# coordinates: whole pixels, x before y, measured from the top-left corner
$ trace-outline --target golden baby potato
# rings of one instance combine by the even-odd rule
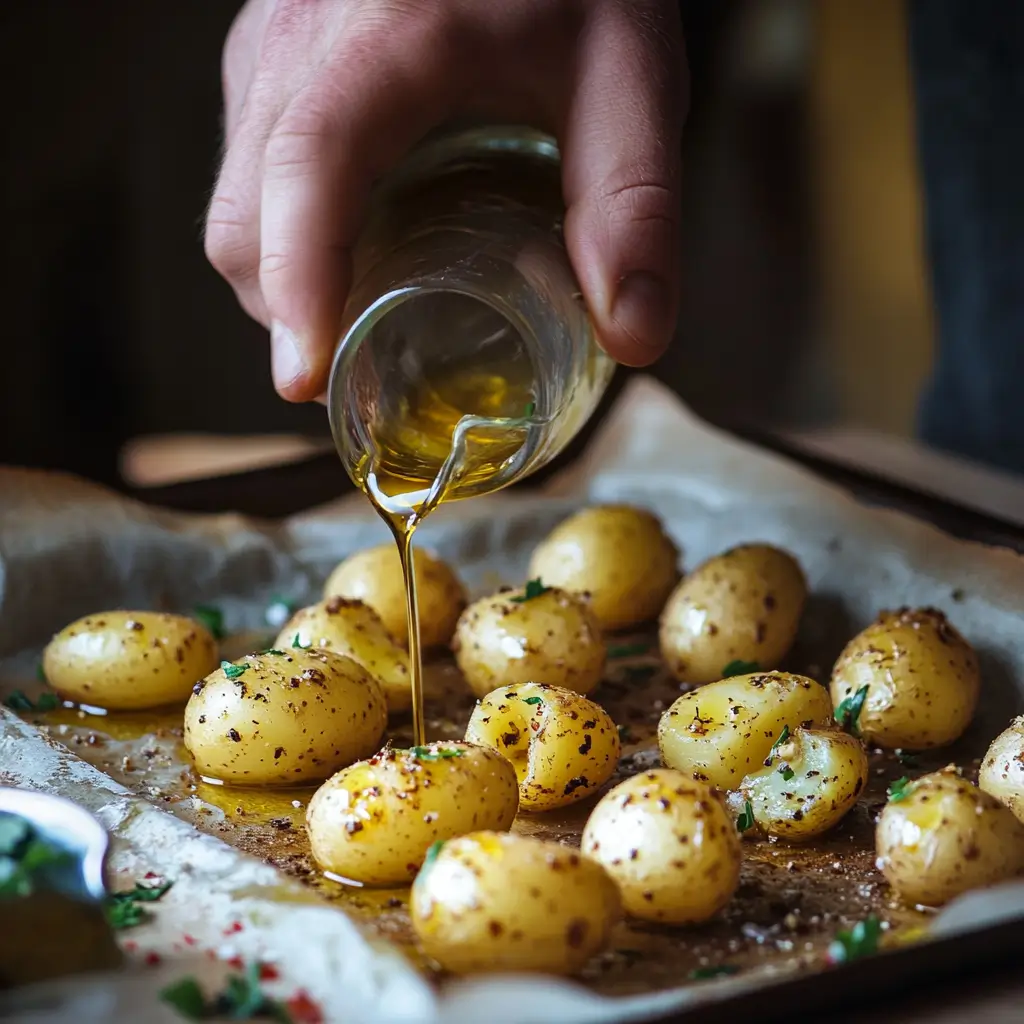
[[[930,608],[885,611],[846,646],[833,669],[830,690],[837,710],[845,699],[862,705],[853,727],[865,741],[887,748],[923,749],[947,745],[959,737],[969,725],[977,705],[980,688],[980,672],[975,651],[939,610]]]
[[[324,598],[336,596],[365,602],[378,613],[386,629],[396,641],[404,646],[408,646],[408,628],[404,579],[396,543],[388,543],[356,553],[343,561],[331,573],[324,587]],[[466,590],[452,568],[429,551],[414,547],[414,559],[421,641],[424,648],[448,645],[457,621],[467,602]]]
[[[469,606],[459,619],[452,646],[458,666],[475,694],[481,698],[498,687],[536,681],[566,688],[585,695],[596,688],[602,677],[606,659],[606,649],[598,622],[585,600],[557,588],[548,587],[538,580],[532,580],[522,589],[505,591],[480,599]]]
[[[982,762],[979,773],[979,787],[1006,805],[1020,820],[1024,821],[1024,715],[1015,719],[1007,729],[993,740]]]
[[[733,677],[704,685],[678,698],[663,714],[659,722],[658,741],[663,763],[722,790],[736,789],[745,777],[763,764],[775,742],[786,728],[829,728],[834,724],[832,705],[827,690],[812,679],[784,672],[766,672]]]
[[[465,741],[493,749],[511,761],[518,778],[521,810],[535,812],[546,811],[569,805],[592,795],[612,776],[618,764],[621,748],[617,727],[604,708],[573,691],[560,687],[532,683],[524,683],[498,688],[478,702],[467,728]]]
[[[1006,806],[962,777],[951,767],[923,776],[904,786],[898,797],[892,797],[883,810],[876,829],[877,864],[888,882],[906,904],[937,907],[970,890],[989,887],[1024,872],[1024,826]]]
[[[855,805],[868,780],[868,760],[862,742],[839,729],[812,729],[799,727],[785,729],[762,766],[744,778],[736,791],[730,794],[728,804],[737,820],[746,821],[748,828],[758,827],[763,833],[792,841],[804,841],[824,833],[836,825]]]
[[[195,683],[218,666],[217,643],[207,629],[185,616],[154,612],[119,610],[94,614],[75,621],[54,636],[43,652],[43,668],[47,681],[62,699],[115,711],[148,709],[187,701]]]
[[[413,927],[423,952],[447,971],[457,974],[525,972],[566,975],[578,972],[591,957],[606,946],[612,928],[622,914],[618,887],[602,866],[577,851],[560,844],[514,834],[483,831],[448,841],[431,851],[413,886],[410,910]]]
[[[643,920],[680,925],[707,921],[728,903],[740,882],[741,843],[732,818],[710,786],[672,769],[656,769],[636,775],[615,787],[599,801],[584,828],[581,851],[601,863],[618,884],[627,913]]]
[[[762,670],[777,669],[796,638],[807,595],[807,584],[801,567],[789,553],[766,544],[750,544],[736,547],[701,564],[678,584],[661,613],[659,638],[661,651],[665,662],[678,680],[696,685],[721,679],[730,663],[747,662]]]
[[[386,748],[371,758],[347,767],[322,784],[307,808],[307,828],[314,858],[323,869],[343,878],[371,886],[406,885],[414,879],[431,844],[478,830],[506,831],[511,827],[519,804],[516,774],[509,762],[491,749],[460,742],[440,742],[405,750]]]
[[[282,629],[274,644],[276,648],[325,648],[352,658],[378,680],[384,692],[389,712],[405,711],[411,706],[412,700],[408,655],[387,631],[379,615],[364,601],[339,597],[332,597],[296,612]]]
[[[662,522],[650,511],[625,505],[602,505],[584,509],[563,521],[533,551],[528,575],[543,579],[547,584],[570,592],[589,596],[590,606],[605,631],[621,630],[653,620],[657,617],[678,579],[679,550],[665,531]]]
[[[385,697],[378,681],[353,659],[327,650],[292,649],[251,654],[234,662],[226,662],[196,685],[185,709],[184,743],[201,775],[221,781],[246,785],[293,785],[322,780],[341,767],[366,756],[380,747],[387,716]]]

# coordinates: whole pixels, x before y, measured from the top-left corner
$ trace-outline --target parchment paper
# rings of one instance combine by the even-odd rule
[[[683,551],[687,568],[737,542],[760,540],[781,544],[800,558],[813,592],[800,641],[831,656],[883,607],[932,604],[943,608],[979,650],[985,677],[980,713],[960,751],[981,751],[1024,704],[1024,560],[1012,552],[961,542],[898,513],[867,509],[790,463],[727,437],[694,419],[672,394],[647,378],[635,378],[603,426],[584,459],[536,497],[510,493],[444,508],[422,528],[422,541],[456,564],[474,593],[522,580],[531,547],[564,515],[588,501],[628,501],[657,511]],[[178,1019],[153,998],[160,985],[191,970],[205,977],[221,969],[181,942],[184,933],[222,957],[259,956],[278,965],[282,978],[267,987],[285,994],[301,986],[323,1005],[327,1020],[418,1022],[487,1020],[493,1024],[641,1019],[772,979],[742,976],[642,997],[608,1000],[569,982],[539,979],[482,979],[434,992],[404,960],[297,884],[143,800],[0,708],[0,782],[64,794],[92,810],[114,834],[113,869],[128,880],[150,871],[177,879],[154,922],[133,931],[133,942],[162,956],[161,965],[91,982],[76,981],[17,997],[28,1001],[12,1020],[158,1021]],[[220,605],[230,629],[259,628],[272,594],[314,601],[329,570],[350,552],[387,540],[387,532],[358,495],[273,526],[233,516],[197,517],[155,512],[79,481],[48,474],[0,469],[0,690],[25,686],[50,635],[80,615],[111,607],[187,609],[198,602]],[[1024,885],[959,900],[937,919],[933,931],[946,932],[1024,913]]]

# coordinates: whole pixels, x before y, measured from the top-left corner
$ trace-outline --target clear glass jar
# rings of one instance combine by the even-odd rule
[[[441,474],[446,501],[495,491],[529,474],[559,453],[589,418],[611,378],[615,365],[599,348],[563,243],[559,154],[554,139],[526,128],[487,127],[450,132],[429,139],[375,189],[353,258],[353,281],[330,378],[328,408],[336,445],[347,470],[360,487],[371,469],[385,494],[401,494],[415,508]]]

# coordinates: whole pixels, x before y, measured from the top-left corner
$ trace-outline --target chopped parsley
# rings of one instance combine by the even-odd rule
[[[73,859],[67,851],[40,836],[29,822],[20,816],[0,811],[0,899],[30,896],[38,889],[41,877],[51,870],[61,867]]]
[[[690,980],[704,980],[727,976],[738,974],[740,969],[737,965],[723,964],[721,965],[705,967],[696,969],[690,972],[689,977]]]
[[[249,664],[237,664],[227,661],[222,661],[221,666],[227,678],[232,680],[238,678],[249,668]]]
[[[839,931],[828,948],[828,959],[832,964],[846,963],[877,952],[882,931],[882,922],[873,915],[854,925],[852,929]]]
[[[38,662],[36,668],[36,677],[38,681],[43,682],[47,682],[44,666],[42,662]]]
[[[530,580],[526,583],[523,596],[515,596],[509,599],[514,603],[523,603],[541,596],[549,591],[551,588],[544,585],[540,578]]]
[[[291,1024],[291,1018],[285,1005],[264,994],[261,984],[262,967],[258,961],[247,964],[243,973],[229,975],[222,991],[208,1001],[194,977],[188,976],[165,987],[159,994],[160,1000],[172,1007],[182,1016],[190,1020],[221,1018],[239,1021],[258,1019],[269,1019],[285,1024]]]
[[[536,404],[533,400],[527,403],[527,404],[524,410],[523,417],[526,418],[533,416],[536,408]]]
[[[737,659],[730,662],[722,669],[722,678],[730,678],[730,677],[750,674],[759,671],[760,667],[758,663],[753,661],[745,661]]]
[[[895,751],[896,756],[900,763],[908,767],[919,767],[919,756],[913,753],[906,751],[898,747]]]
[[[790,731],[788,725],[784,725],[780,734],[772,746],[769,753],[769,759],[774,756],[776,750],[788,740],[790,736]]]
[[[780,768],[779,772],[785,782],[794,779],[795,773],[789,765],[784,765]]]
[[[543,698],[539,696],[530,696],[532,697],[523,698],[523,703],[530,705],[538,705],[543,702]]]
[[[17,712],[26,712],[37,711],[44,712],[51,711],[59,707],[61,702],[56,694],[48,691],[41,694],[34,703],[22,690],[15,690],[2,702],[10,709]]]
[[[312,646],[312,642],[305,644],[301,642],[301,633],[296,633],[293,638],[291,646],[297,649],[308,649]]]
[[[887,794],[890,802],[900,802],[908,796],[910,791],[909,786],[910,781],[909,777],[905,776],[894,781],[887,789]]]
[[[215,606],[209,605],[196,605],[193,609],[193,618],[206,628],[215,639],[223,639],[225,635],[223,612]]]
[[[441,850],[445,844],[445,840],[437,840],[430,846],[426,852],[422,868],[425,869],[431,865],[437,858]]]
[[[736,826],[739,832],[744,832],[754,827],[755,823],[753,808],[750,800],[746,800],[743,811],[737,819]]]
[[[614,658],[626,658],[647,654],[650,650],[650,644],[646,643],[633,643],[614,646],[609,647],[607,652],[609,657]]]
[[[271,598],[271,602],[266,609],[264,615],[266,623],[275,628],[281,628],[292,616],[296,610],[297,606],[295,602],[281,596],[276,595]]]
[[[845,698],[835,709],[835,719],[840,727],[856,737],[860,735],[859,728],[859,720],[868,692],[869,687],[864,685],[851,695]]]
[[[409,753],[417,759],[429,762],[435,762],[444,759],[449,759],[459,757],[463,755],[464,751],[459,748],[442,748],[432,749],[426,746],[416,746],[409,748]]]
[[[151,915],[140,904],[158,901],[171,887],[173,883],[167,882],[159,885],[145,886],[138,884],[131,890],[109,894],[105,901],[104,910],[109,925],[116,930],[134,927],[150,919]]]

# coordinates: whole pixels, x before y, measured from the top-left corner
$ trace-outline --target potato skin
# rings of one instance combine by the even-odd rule
[[[786,552],[763,543],[738,546],[703,563],[680,582],[669,598],[660,618],[659,641],[663,658],[678,680],[698,685],[720,679],[726,666],[736,660],[754,663],[763,671],[778,667],[796,638],[807,594],[807,583],[798,562]]]
[[[408,632],[404,581],[396,544],[388,543],[359,552],[342,561],[331,573],[324,587],[324,599],[336,596],[363,601],[377,612],[389,634],[402,646],[408,646]],[[466,590],[452,568],[428,551],[414,546],[414,556],[421,638],[424,649],[449,644],[457,621],[467,602]]]
[[[555,588],[549,588],[537,596],[524,600],[525,590],[505,591],[479,600],[470,605],[459,619],[452,646],[458,665],[474,694],[481,698],[499,687],[535,681],[563,687],[586,695],[601,681],[606,659],[606,650],[598,622],[585,600]]]
[[[909,905],[940,906],[964,892],[996,884],[1024,872],[1024,827],[1004,805],[948,768],[919,778],[906,786],[903,800],[890,800],[882,812],[876,830],[877,865],[900,898]]]
[[[749,802],[757,826],[767,834],[792,841],[804,841],[824,833],[836,825],[853,807],[867,783],[869,767],[865,749],[858,739],[838,729],[807,729],[799,727],[791,730],[787,740],[775,747],[761,768],[745,777],[736,792],[730,794],[729,805],[735,816],[741,814]]]
[[[458,975],[485,972],[538,972],[563,975],[575,973],[607,943],[612,926],[621,915],[621,902],[616,884],[600,864],[560,844],[513,834],[478,832],[445,843],[423,867],[412,890],[411,920],[423,951],[445,969]]]
[[[203,626],[184,616],[153,612],[120,610],[94,614],[75,621],[54,636],[43,653],[43,668],[47,681],[63,699],[110,710],[138,710],[186,702],[196,681],[215,669],[218,659],[216,640]]]
[[[572,593],[588,595],[591,608],[603,630],[610,631],[622,630],[657,618],[679,577],[679,551],[656,516],[646,510],[624,505],[604,505],[584,509],[562,522],[538,546],[531,556],[529,576]]]
[[[364,601],[337,597],[333,597],[297,611],[282,629],[274,644],[275,648],[290,649],[297,638],[299,647],[325,648],[352,658],[377,679],[383,689],[389,712],[399,712],[409,709],[412,699],[408,656],[387,631],[379,615]]]
[[[326,650],[289,649],[245,656],[226,669],[220,667],[196,685],[184,712],[184,742],[199,772],[205,776],[241,785],[293,785],[323,779],[338,769],[377,750],[383,735],[387,713],[384,695],[378,682],[352,659]]]
[[[698,923],[711,918],[729,902],[738,885],[742,858],[740,840],[733,821],[711,787],[670,768],[647,771],[622,782],[600,800],[583,831],[581,850],[604,866],[618,884],[627,913],[644,920],[674,924]]]
[[[1019,820],[1024,821],[1024,716],[1018,716],[1007,729],[993,740],[982,762],[979,773],[979,787],[1006,805]]]
[[[497,689],[478,702],[467,726],[466,741],[493,749],[510,760],[518,777],[520,809],[533,812],[548,811],[577,802],[595,793],[613,774],[619,761],[621,746],[616,724],[602,707],[571,690],[534,683],[522,683]]]
[[[505,831],[511,827],[519,803],[515,772],[508,761],[490,749],[459,742],[442,742],[408,750],[385,749],[371,758],[345,768],[323,784],[307,806],[307,828],[314,858],[326,871],[368,885],[407,885],[414,879],[431,844],[481,829]]]
[[[735,789],[752,770],[761,766],[784,727],[830,727],[833,723],[832,705],[825,687],[806,677],[780,672],[767,672],[734,677],[707,684],[680,697],[664,712],[659,722],[658,739],[663,763],[722,790]]]
[[[893,612],[883,611],[874,623],[849,642],[833,668],[830,690],[835,706],[865,686],[869,687],[857,724],[859,733],[867,742],[888,748],[923,749],[947,745],[956,739],[967,729],[976,708],[980,687],[979,665],[973,648],[948,621],[943,613],[935,609],[903,609]]]

